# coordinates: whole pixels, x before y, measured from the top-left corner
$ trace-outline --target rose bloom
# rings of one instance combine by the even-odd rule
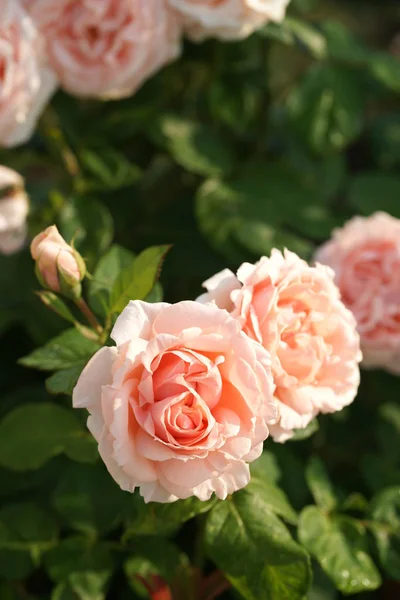
[[[209,292],[198,298],[199,302],[211,302],[227,310],[239,321],[245,332],[270,352],[280,419],[278,423],[270,428],[274,441],[283,442],[292,436],[295,429],[304,429],[318,413],[336,412],[352,402],[356,395],[359,382],[359,363],[361,356],[354,318],[341,301],[339,292],[333,281],[333,272],[327,267],[320,265],[312,268],[295,254],[286,250],[284,254],[274,248],[270,258],[264,257],[255,264],[244,263],[239,269],[236,276],[229,270],[222,271],[203,284]]]
[[[0,253],[6,254],[10,254],[14,253],[23,247],[26,237],[26,220],[29,209],[29,204],[27,196],[24,190],[24,185],[22,177],[14,171],[4,166],[0,166]]]
[[[98,442],[100,454],[112,476],[123,490],[133,491],[137,486],[146,501],[169,502],[194,496],[207,501],[214,491],[221,500],[249,483],[249,463],[261,455],[263,443],[269,433],[269,423],[277,419],[276,404],[273,399],[273,385],[268,352],[241,332],[239,323],[224,310],[190,301],[174,304],[131,301],[119,317],[111,335],[117,346],[103,348],[96,353],[82,373],[73,393],[74,408],[85,408],[89,411],[88,428]]]
[[[58,75],[63,87],[72,94],[87,97],[120,98],[131,95],[147,79],[164,65],[177,57],[180,51],[180,28],[175,15],[168,11],[163,0],[30,0],[28,4],[32,15],[47,40],[47,50],[51,64]]]
[[[78,285],[85,275],[85,268],[82,260],[76,251],[63,239],[55,225],[52,225],[39,234],[32,240],[31,247],[31,253],[32,257],[36,262],[36,268],[38,276],[44,286],[58,293],[61,289],[60,278],[60,274],[65,278],[67,278],[70,286]]]
[[[330,266],[335,272],[336,282],[340,289],[343,300],[356,318],[363,352],[363,367],[382,367],[393,373],[400,374],[400,220],[380,211],[370,217],[356,217],[351,220],[341,229],[335,231],[332,239],[326,243],[317,251],[316,260]]]
[[[167,0],[172,8],[180,15],[186,31],[192,39],[200,41],[207,37],[215,37],[227,40],[245,38],[269,21],[279,22],[283,20],[287,6],[290,0]]]
[[[20,0],[0,0],[0,146],[10,147],[22,144],[30,138],[39,116],[56,87],[56,79],[44,63],[42,42],[32,21],[24,10]]]

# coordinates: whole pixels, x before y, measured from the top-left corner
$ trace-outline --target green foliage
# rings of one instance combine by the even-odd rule
[[[291,537],[287,529],[271,509],[267,494],[249,487],[233,496],[230,500],[218,504],[211,512],[207,521],[206,538],[207,551],[218,567],[222,569],[232,584],[245,599],[252,600],[268,600],[273,597],[288,600],[302,599],[306,593],[310,584],[311,572],[307,554]]]
[[[52,457],[68,451],[68,447],[78,439],[85,436],[85,431],[75,414],[66,409],[50,403],[39,403],[35,404],[25,404],[9,413],[2,421],[0,425],[0,464],[5,467],[16,470],[24,470],[35,469],[41,466]]]
[[[373,590],[379,587],[381,583],[381,577],[368,552],[368,545],[365,527],[355,519],[343,516],[328,516],[320,509],[316,507],[306,507],[301,515],[299,525],[299,539],[309,551],[319,562],[324,570],[332,579],[338,589],[346,594],[354,594],[362,591]]]
[[[121,312],[126,306],[130,300],[145,300],[153,288],[159,276],[162,263],[169,246],[165,246],[152,247],[145,250],[136,258],[132,264],[121,270],[114,282],[111,289],[108,311],[109,315]]]

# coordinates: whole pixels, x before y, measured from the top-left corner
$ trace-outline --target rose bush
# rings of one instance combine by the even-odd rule
[[[358,363],[361,359],[355,320],[341,302],[338,289],[332,281],[333,273],[323,266],[310,267],[293,252],[273,250],[270,258],[264,257],[256,264],[244,263],[239,269],[236,276],[228,270],[221,271],[203,284],[208,292],[197,299],[201,302],[210,302],[229,311],[237,319],[246,333],[270,352],[275,386],[275,397],[279,404],[279,422],[270,429],[276,441],[285,441],[293,435],[295,430],[305,428],[317,414],[338,411],[352,402],[356,395],[359,383],[359,372]]]
[[[337,284],[340,289],[343,300],[355,316],[362,343],[363,355],[363,366],[368,367],[381,367],[400,374],[400,281],[399,277],[400,255],[400,221],[387,214],[379,212],[367,218],[357,217],[348,222],[343,228],[334,232],[332,239],[321,246],[316,254],[316,260],[329,266],[334,270]]]
[[[399,527],[398,514],[400,488],[397,272],[400,207],[398,98],[400,69],[395,50],[397,8],[390,0],[371,0],[364,6],[357,2],[305,0],[0,0],[0,285],[0,600],[218,600],[335,600],[358,594],[365,600],[389,600],[400,597]],[[360,343],[366,367],[359,375]],[[206,280],[206,298],[196,301]]]
[[[268,426],[277,420],[277,412],[274,400],[269,354],[260,346],[241,333],[239,325],[224,311],[212,306],[205,306],[192,302],[183,302],[176,304],[131,302],[119,316],[111,334],[117,346],[103,348],[93,357],[81,375],[73,394],[74,408],[86,408],[89,412],[88,427],[99,444],[99,451],[109,471],[121,488],[132,492],[138,486],[145,501],[168,502],[195,496],[204,501],[214,493],[221,499],[246,485],[250,480],[249,463],[259,457],[269,432]]]

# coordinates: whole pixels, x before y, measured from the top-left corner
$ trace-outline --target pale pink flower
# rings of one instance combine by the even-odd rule
[[[10,147],[24,143],[31,137],[38,118],[56,87],[56,79],[54,75],[45,64],[42,41],[31,19],[25,11],[20,0],[0,0],[0,146]]]
[[[224,310],[190,301],[173,304],[132,301],[118,318],[111,336],[116,343],[116,347],[104,347],[95,354],[82,373],[73,393],[74,408],[86,408],[89,412],[88,427],[98,442],[100,454],[112,476],[122,489],[132,492],[138,487],[145,501],[169,502],[194,496],[206,501],[214,493],[221,499],[249,483],[249,463],[261,455],[263,443],[269,432],[269,424],[276,419],[276,404],[273,400],[273,388],[269,354],[240,330],[240,325]]]
[[[79,254],[63,239],[55,225],[52,225],[39,234],[32,240],[31,247],[31,253],[32,257],[36,262],[36,271],[39,279],[44,286],[56,292],[60,291],[62,287],[61,278],[68,281],[68,286],[72,288],[78,285],[85,275],[85,269],[84,264]]]
[[[198,41],[208,37],[215,37],[228,40],[247,37],[254,31],[270,21],[278,22],[283,20],[287,6],[290,0],[166,0],[169,4],[181,17],[184,27],[190,38]]]
[[[320,265],[312,268],[295,254],[286,250],[284,254],[274,248],[270,258],[264,257],[255,264],[244,263],[239,269],[236,276],[228,270],[222,271],[203,284],[208,292],[197,299],[203,303],[214,303],[230,312],[240,323],[246,333],[270,352],[280,419],[278,424],[269,428],[276,441],[282,442],[290,438],[295,430],[305,428],[318,413],[328,413],[338,411],[352,402],[356,395],[359,382],[359,362],[361,358],[358,336],[354,318],[341,302],[339,292],[333,281],[333,272],[327,267]]]
[[[37,25],[46,39],[49,59],[60,80],[63,87],[72,94],[85,97],[119,98],[129,96],[160,68],[177,57],[180,51],[180,28],[175,15],[168,11],[164,0],[30,0],[29,7]]]
[[[26,220],[29,209],[29,204],[27,196],[24,190],[24,183],[22,177],[13,170],[0,165],[0,253],[5,254],[11,254],[16,252],[22,248],[25,242],[26,236]]]
[[[331,240],[318,249],[315,257],[317,261],[328,265],[335,271],[335,279],[345,303],[355,316],[360,335],[363,354],[363,367],[380,367],[396,374],[400,374],[400,220],[382,212],[378,212],[369,217],[355,217],[342,228],[335,231]]]

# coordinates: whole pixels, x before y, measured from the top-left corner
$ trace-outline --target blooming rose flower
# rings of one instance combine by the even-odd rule
[[[26,220],[29,209],[29,204],[28,199],[24,190],[24,185],[22,177],[14,171],[4,166],[0,166],[0,253],[7,254],[11,254],[19,250],[24,244],[26,237]]]
[[[276,404],[273,400],[273,388],[269,354],[240,330],[240,325],[226,311],[189,301],[173,304],[131,301],[118,318],[111,336],[117,347],[104,347],[95,354],[82,373],[73,393],[74,408],[87,408],[89,412],[88,427],[99,444],[99,452],[111,474],[121,488],[133,492],[137,486],[146,501],[169,502],[194,496],[207,501],[214,491],[221,500],[249,483],[249,463],[261,454],[263,441],[269,436],[268,424],[276,419]]]
[[[359,362],[361,358],[358,336],[354,318],[341,302],[339,292],[333,281],[333,272],[327,267],[319,265],[313,268],[295,254],[286,250],[284,254],[274,248],[270,258],[264,257],[255,264],[244,263],[239,269],[236,276],[228,270],[222,271],[203,284],[209,292],[198,298],[200,302],[212,302],[225,309],[238,319],[245,332],[264,346],[271,354],[273,375],[276,387],[275,394],[280,414],[280,422],[270,428],[275,441],[282,442],[293,436],[293,430],[305,428],[318,413],[330,413],[341,409],[353,401],[359,384]]]
[[[59,292],[65,284],[72,289],[79,285],[85,274],[85,266],[83,260],[77,252],[62,237],[59,233],[57,227],[54,225],[49,227],[39,234],[32,240],[31,247],[31,253],[32,257],[36,262],[36,272],[39,279],[42,284],[55,292]]]
[[[24,10],[20,0],[0,0],[0,146],[14,146],[24,143],[31,136],[37,120],[42,110],[55,89],[56,81],[54,74],[44,65],[42,42],[32,21]]]
[[[47,40],[47,50],[50,62],[57,73],[64,88],[72,94],[88,97],[120,98],[132,94],[143,82],[164,65],[177,57],[180,50],[180,29],[176,16],[166,9],[164,0],[101,0],[30,0],[29,7],[32,15]]]
[[[186,30],[190,37],[195,40],[200,40],[211,36],[223,39],[236,39],[246,37],[269,21],[279,21],[283,20],[287,6],[290,0],[167,0],[172,8],[180,14]]]
[[[341,229],[335,231],[332,239],[326,243],[317,251],[316,260],[330,266],[335,272],[336,282],[341,292],[343,300],[356,317],[363,353],[363,367],[382,367],[393,373],[400,374],[400,220],[380,211],[370,217],[356,217],[351,220]]]

